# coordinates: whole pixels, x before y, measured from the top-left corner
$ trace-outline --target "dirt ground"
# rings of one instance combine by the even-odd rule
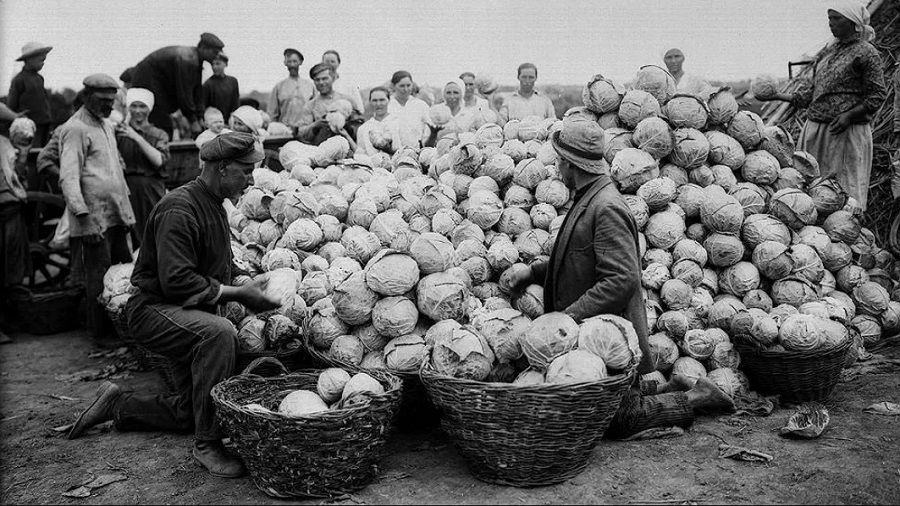
[[[512,504],[575,503],[649,503],[653,504],[706,503],[897,503],[900,498],[900,418],[862,413],[865,407],[879,401],[900,402],[900,370],[894,369],[841,382],[828,405],[832,421],[822,438],[806,441],[786,440],[776,434],[794,410],[783,408],[766,417],[733,416],[703,417],[681,438],[630,442],[601,442],[587,471],[557,486],[529,489],[495,486],[472,478],[458,452],[439,430],[418,434],[392,434],[378,477],[364,490],[333,500],[312,499],[307,503],[508,503]],[[1,503],[122,504],[173,503],[254,504],[289,502],[272,499],[256,489],[249,478],[226,480],[212,477],[191,462],[191,436],[159,433],[119,433],[107,427],[70,442],[52,429],[70,423],[92,398],[100,381],[77,381],[66,375],[123,361],[121,356],[96,356],[111,349],[97,346],[81,331],[49,336],[13,335],[15,343],[0,346],[0,493]],[[718,458],[718,446],[724,442],[773,455],[770,463],[749,462]],[[97,475],[122,474],[126,479],[92,490],[89,498],[71,499],[61,494]],[[135,390],[160,388],[155,372],[134,372],[127,378],[116,380],[124,387]],[[900,358],[900,348],[880,351],[887,357]]]

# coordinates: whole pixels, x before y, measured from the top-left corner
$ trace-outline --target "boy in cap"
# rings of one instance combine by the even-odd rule
[[[134,67],[131,86],[150,90],[156,98],[156,106],[150,116],[150,122],[167,133],[171,139],[174,128],[170,114],[180,111],[190,126],[190,131],[194,136],[203,131],[199,121],[204,109],[200,100],[202,93],[202,70],[204,61],[211,63],[224,46],[223,42],[216,36],[210,33],[203,33],[197,46],[167,46],[152,52]]]
[[[301,120],[302,111],[307,101],[311,100],[315,93],[315,88],[312,82],[299,76],[299,69],[305,59],[301,52],[293,48],[288,48],[283,51],[285,68],[289,71],[289,76],[275,85],[269,99],[267,111],[271,121],[279,122],[291,127],[299,127]]]
[[[52,120],[48,93],[45,88],[43,76],[39,73],[43,68],[47,55],[53,47],[37,42],[29,42],[22,49],[22,53],[16,60],[24,62],[23,68],[13,79],[10,86],[8,98],[8,105],[15,112],[22,113],[34,121],[37,127],[33,146],[42,147],[49,138]]]
[[[173,359],[178,386],[177,395],[142,395],[123,392],[112,382],[103,383],[94,402],[78,417],[68,436],[74,440],[95,424],[113,420],[117,430],[194,430],[193,458],[216,477],[240,477],[244,472],[242,462],[228,454],[222,442],[223,434],[216,420],[214,403],[210,395],[213,386],[232,375],[237,347],[237,332],[233,324],[217,314],[217,309],[230,301],[239,302],[256,313],[277,308],[281,303],[264,294],[265,281],[252,281],[241,286],[232,286],[232,257],[228,221],[222,205],[225,199],[236,200],[252,182],[252,171],[265,154],[251,134],[231,132],[219,136],[204,145],[200,152],[204,165],[199,177],[167,194],[151,212],[140,251],[131,280],[138,291],[126,303],[125,314],[134,339],[146,348]]]
[[[203,85],[202,100],[204,110],[213,107],[219,110],[223,116],[225,122],[227,123],[232,112],[240,106],[239,85],[236,78],[224,73],[230,59],[223,53],[219,53],[211,63],[213,75],[206,80]]]
[[[111,330],[109,319],[97,299],[103,289],[103,276],[110,265],[133,261],[126,236],[135,221],[113,127],[107,119],[113,110],[118,84],[112,77],[104,74],[93,74],[84,79],[84,103],[63,126],[60,135],[60,185],[66,201],[69,224],[73,284],[84,284],[86,299],[86,327],[96,337],[102,337]]]
[[[604,133],[593,113],[581,110],[564,118],[562,129],[551,136],[551,142],[559,156],[558,167],[563,181],[574,193],[574,201],[559,231],[549,261],[537,261],[511,278],[505,288],[517,292],[533,281],[544,286],[544,312],[564,312],[578,323],[588,318],[603,314],[621,315],[633,324],[642,356],[638,368],[639,375],[652,372],[656,367],[649,348],[645,303],[641,289],[638,230],[631,211],[609,175],[609,166],[603,157]],[[678,376],[664,385],[639,380],[625,396],[607,433],[610,437],[624,438],[651,428],[675,426],[687,427],[694,421],[694,409],[734,409],[732,400],[710,380],[702,378],[693,384],[686,378]]]

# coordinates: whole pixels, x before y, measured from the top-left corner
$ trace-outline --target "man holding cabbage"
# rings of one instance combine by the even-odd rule
[[[265,156],[254,135],[238,132],[222,133],[202,146],[200,156],[205,163],[199,177],[166,195],[148,216],[141,249],[131,279],[137,291],[129,300],[124,310],[133,339],[145,347],[172,360],[178,391],[175,395],[152,395],[127,393],[111,382],[103,382],[92,404],[78,417],[69,434],[69,439],[79,438],[90,427],[111,420],[118,430],[194,431],[193,458],[214,476],[232,478],[241,476],[245,472],[242,463],[227,452],[222,442],[223,434],[216,420],[214,403],[210,395],[213,386],[232,375],[237,351],[237,330],[227,319],[217,315],[218,308],[230,301],[237,301],[256,312],[271,310],[281,305],[265,292],[265,280],[232,287],[232,260],[228,221],[222,204],[225,199],[237,199],[253,181],[252,171]]]
[[[655,363],[649,348],[645,303],[641,289],[638,232],[632,213],[610,177],[608,165],[603,157],[604,133],[594,114],[586,110],[577,110],[564,118],[562,129],[552,134],[551,142],[559,156],[558,168],[563,181],[574,193],[574,201],[560,229],[549,262],[536,262],[513,277],[509,284],[515,291],[533,282],[544,283],[544,313],[563,312],[578,322],[600,314],[620,314],[633,323],[643,356],[637,372],[644,374],[655,371]],[[733,401],[709,379],[701,378],[694,383],[685,377],[674,375],[672,380],[662,386],[653,381],[638,381],[626,395],[607,433],[611,437],[624,438],[649,429],[674,426],[687,427],[693,423],[695,409],[733,409]]]

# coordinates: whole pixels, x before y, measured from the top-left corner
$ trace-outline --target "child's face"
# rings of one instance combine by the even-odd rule
[[[218,135],[223,130],[225,125],[224,121],[222,117],[218,117],[214,118],[211,118],[207,123],[209,130]]]
[[[224,75],[225,69],[227,65],[224,61],[216,59],[211,64],[212,70],[214,74],[219,76]]]

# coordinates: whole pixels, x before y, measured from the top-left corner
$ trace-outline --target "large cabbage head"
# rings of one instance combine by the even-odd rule
[[[639,89],[634,89],[627,92],[624,96],[618,110],[618,117],[624,126],[630,129],[634,129],[639,122],[650,117],[659,116],[660,112],[660,105],[658,100],[651,94]]]
[[[603,114],[617,110],[626,92],[626,88],[620,83],[597,74],[591,80],[582,90],[582,99],[585,107],[590,110],[599,114]]]
[[[521,345],[522,336],[531,327],[531,320],[519,311],[511,308],[502,308],[487,312],[474,322],[477,329],[488,342],[497,358],[502,362],[511,362],[521,357],[523,353]]]
[[[466,307],[469,291],[463,281],[451,274],[443,272],[438,272],[427,275],[420,280],[416,289],[416,298],[419,311],[433,320],[460,319],[465,315]]]
[[[313,304],[310,308],[310,315],[304,324],[304,332],[309,338],[311,342],[317,349],[323,350],[329,350],[333,342],[338,336],[349,334],[350,328],[337,314],[330,297],[326,297]]]
[[[467,209],[466,216],[468,219],[483,229],[488,229],[492,227],[499,221],[504,208],[503,203],[495,193],[488,191],[479,191],[469,196],[469,205]]]
[[[577,347],[599,356],[610,369],[624,370],[634,361],[640,359],[641,353],[639,349],[637,335],[631,322],[619,316],[613,315],[599,315],[587,319],[582,322],[579,330]]]
[[[616,155],[611,165],[611,176],[616,181],[623,192],[629,193],[633,193],[643,184],[650,180],[659,176],[659,167],[657,161],[650,154],[643,150],[636,148],[625,148]]]
[[[748,312],[742,301],[733,296],[725,295],[718,298],[711,306],[707,315],[709,326],[726,330],[730,329],[732,321],[737,315]]]
[[[547,368],[546,382],[556,384],[580,383],[597,381],[607,377],[608,373],[605,363],[600,357],[588,351],[580,350],[572,350],[554,358]]]
[[[296,270],[300,270],[301,264],[298,255],[290,250],[283,248],[277,247],[263,254],[261,262],[262,267],[264,271],[271,271],[282,268],[286,268]]]
[[[743,372],[732,368],[725,367],[712,370],[707,373],[707,378],[712,381],[715,385],[732,398],[746,394],[749,390],[749,382]]]
[[[463,326],[450,331],[449,335],[435,341],[431,357],[431,362],[437,372],[443,374],[459,378],[480,381],[485,380],[491,371],[495,357],[487,341],[472,326]]]
[[[662,118],[656,117],[650,117],[640,121],[634,129],[632,140],[635,146],[645,151],[658,160],[666,156],[672,151],[675,139],[671,127]]]
[[[561,180],[553,178],[543,180],[536,185],[535,190],[535,197],[537,202],[550,204],[555,208],[562,208],[569,200],[569,190]]]
[[[678,193],[678,189],[674,181],[667,177],[658,177],[650,180],[639,187],[637,191],[637,196],[641,197],[651,211],[658,211],[666,208],[676,197]]]
[[[758,75],[758,76],[751,80],[750,87],[750,93],[754,96],[761,99],[773,99],[779,90],[778,81],[771,75],[768,74]]]
[[[857,312],[861,314],[879,317],[888,309],[890,301],[890,295],[884,287],[877,283],[870,281],[858,284],[852,291],[853,299],[856,305]]]
[[[744,212],[743,208],[736,198],[727,194],[722,191],[707,191],[705,200],[701,203],[700,210],[701,220],[706,227],[715,232],[726,234],[735,235],[739,234],[744,220]]]
[[[807,190],[808,193],[812,199],[819,216],[827,216],[842,209],[846,204],[848,196],[842,187],[833,178],[818,178],[811,182]]]
[[[815,283],[820,283],[824,274],[824,266],[819,255],[814,248],[804,244],[796,244],[790,247],[790,255],[794,265],[792,272],[792,276],[805,278]]]
[[[326,167],[347,157],[350,152],[350,146],[348,140],[341,136],[333,136],[322,142],[317,148],[313,157],[313,165],[320,167]]]
[[[367,285],[374,291],[383,296],[395,296],[404,294],[414,288],[419,280],[419,267],[414,257],[388,249],[381,251],[367,263],[364,271]]]
[[[781,325],[779,331],[779,338],[780,342],[785,349],[796,351],[813,351],[821,348],[826,345],[826,339],[823,332],[822,324],[822,319],[817,316],[805,314],[799,314],[788,317]]]
[[[699,98],[693,95],[685,94],[676,94],[669,102],[665,104],[664,111],[668,120],[674,128],[681,128],[700,129],[705,127],[709,116],[706,104]]]
[[[745,181],[762,186],[769,185],[775,182],[779,175],[780,165],[777,159],[767,151],[761,149],[749,152],[741,169],[742,175]]]
[[[781,167],[791,167],[793,154],[795,151],[795,144],[789,132],[779,126],[767,126],[764,131],[764,138],[760,147],[773,155],[778,161]]]
[[[683,356],[676,360],[671,371],[672,376],[678,375],[682,377],[687,378],[692,386],[699,378],[705,378],[707,374],[705,367],[697,360],[688,356]]]
[[[777,191],[771,198],[769,206],[769,212],[788,226],[794,230],[798,230],[805,226],[814,224],[818,217],[815,205],[811,197],[800,189],[790,188]]]
[[[657,370],[663,372],[669,371],[679,357],[678,345],[664,333],[656,333],[648,336],[649,351]]]
[[[657,100],[660,105],[665,105],[675,95],[676,87],[676,83],[674,77],[666,70],[661,67],[654,65],[644,65],[637,73],[634,84],[635,89],[644,91],[649,93]]]
[[[371,315],[373,327],[379,334],[388,338],[393,338],[412,333],[417,323],[419,314],[414,302],[408,298],[399,296],[391,296],[378,300],[373,307]]]
[[[536,201],[531,191],[519,185],[513,184],[507,187],[504,197],[504,205],[508,208],[519,208],[525,211],[526,213],[532,208]]]
[[[794,269],[794,261],[792,257],[789,253],[788,247],[780,242],[767,240],[758,244],[754,250],[752,256],[752,261],[762,275],[771,280],[777,280],[789,276]]]
[[[710,144],[706,136],[699,130],[692,128],[677,128],[674,132],[674,146],[669,156],[669,160],[676,165],[688,169],[692,169],[698,167],[707,161],[709,156]]]
[[[771,293],[773,301],[776,305],[788,304],[799,308],[803,303],[820,300],[820,295],[818,285],[804,278],[794,277],[787,277],[774,282],[772,286]]]
[[[604,159],[610,164],[617,153],[623,149],[628,148],[634,148],[635,144],[632,131],[620,128],[610,128],[605,130],[604,135],[606,140],[604,150]]]
[[[764,123],[760,117],[754,112],[743,110],[735,114],[727,129],[727,134],[736,139],[745,150],[751,150],[760,145],[764,135]]]
[[[579,332],[579,326],[570,316],[559,312],[554,312],[541,315],[533,321],[531,327],[521,335],[521,345],[525,355],[532,366],[541,369],[546,369],[550,362],[558,356],[570,351],[576,346]]]
[[[848,244],[841,242],[830,242],[826,247],[824,251],[820,253],[821,260],[823,265],[828,271],[835,272],[848,265],[853,261],[853,252]]]
[[[503,130],[501,126],[493,123],[487,123],[478,128],[476,132],[476,142],[479,148],[483,149],[488,146],[491,145],[499,147],[503,142]]]
[[[750,291],[759,287],[760,281],[760,274],[756,267],[751,263],[742,261],[723,270],[719,276],[719,287],[724,292],[742,298]]]
[[[345,231],[341,239],[341,243],[345,250],[347,256],[362,265],[366,264],[381,248],[381,241],[375,234],[370,232],[359,226],[352,226]]]
[[[333,289],[332,302],[339,317],[349,325],[360,325],[366,323],[370,320],[373,308],[379,296],[366,284],[366,276],[364,271],[358,271],[351,274]]]
[[[707,106],[709,110],[709,123],[714,126],[726,125],[732,119],[739,109],[737,102],[729,87],[722,87],[710,95],[707,101]]]
[[[664,282],[660,290],[660,296],[662,300],[670,310],[677,310],[686,309],[690,304],[691,298],[693,294],[693,288],[685,282],[679,279],[671,279]]]
[[[882,328],[878,318],[870,315],[858,315],[852,319],[850,326],[860,335],[863,340],[865,345],[873,345],[879,342],[882,336]]]
[[[410,254],[419,266],[420,271],[424,274],[430,274],[444,271],[450,268],[458,265],[458,258],[456,255],[454,247],[450,240],[443,236],[432,232],[427,232],[420,235],[415,239],[410,247]]]
[[[743,182],[735,184],[729,192],[742,205],[746,217],[757,214],[764,213],[767,209],[768,193],[763,189],[752,183]],[[781,226],[788,230],[782,223]]]
[[[416,372],[422,363],[427,357],[427,346],[423,338],[416,334],[408,334],[390,340],[385,346],[384,351],[385,361],[388,368],[396,371],[407,372]]]
[[[290,223],[279,241],[283,247],[296,251],[313,251],[322,243],[324,236],[322,229],[316,222],[306,218],[301,218]]]
[[[249,188],[241,197],[237,206],[238,210],[248,218],[252,220],[262,221],[270,218],[269,205],[273,198],[272,193],[255,186]]]
[[[644,229],[644,233],[648,242],[652,247],[667,250],[674,246],[677,242],[684,238],[684,235],[686,226],[683,218],[674,212],[664,211],[651,215]]]
[[[740,364],[740,356],[734,346],[731,342],[722,342],[717,343],[709,359],[708,364],[712,370],[723,368],[737,369]]]
[[[711,355],[717,343],[713,334],[701,329],[691,329],[686,332],[683,339],[680,344],[680,348],[683,354],[687,357],[700,361],[708,359]]]
[[[708,162],[712,164],[717,165],[725,165],[729,167],[733,170],[739,170],[745,162],[745,150],[736,139],[725,133],[715,130],[711,130],[704,133],[710,145]]]
[[[861,230],[861,225],[859,221],[852,213],[842,210],[831,213],[823,222],[822,227],[832,241],[843,242],[849,245],[854,244],[859,239]]]
[[[644,199],[637,195],[623,195],[624,199],[630,210],[635,220],[637,226],[639,230],[643,229],[649,219],[650,213],[649,207]]]

